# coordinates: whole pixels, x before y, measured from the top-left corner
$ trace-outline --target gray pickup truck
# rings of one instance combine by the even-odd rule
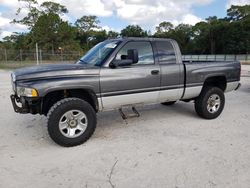
[[[138,105],[161,103],[164,105],[171,105],[178,101],[194,101],[195,110],[200,117],[207,119],[213,119],[219,116],[223,110],[225,101],[224,92],[235,90],[239,88],[241,67],[239,62],[182,62],[181,53],[176,41],[169,39],[145,38],[120,38],[118,39],[106,40],[98,44],[88,52],[74,64],[55,64],[38,66],[16,70],[11,74],[13,90],[14,94],[11,95],[11,99],[15,112],[47,115],[48,121],[48,132],[51,138],[58,144],[62,146],[75,146],[81,144],[90,138],[96,127],[96,113],[102,111],[115,109],[119,109],[124,119],[126,116],[121,109],[131,107],[136,114],[139,114],[135,108]]]

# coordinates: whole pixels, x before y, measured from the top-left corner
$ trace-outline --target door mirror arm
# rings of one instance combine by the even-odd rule
[[[127,50],[127,55],[125,55],[123,56],[127,58],[125,59],[118,60],[114,59],[109,65],[110,68],[115,68],[119,66],[129,66],[133,64],[136,64],[137,63],[139,58],[138,57],[138,51],[135,49],[131,49]]]
[[[114,68],[119,67],[129,66],[133,64],[133,61],[130,59],[127,59],[123,60],[113,60],[109,65],[110,68]]]

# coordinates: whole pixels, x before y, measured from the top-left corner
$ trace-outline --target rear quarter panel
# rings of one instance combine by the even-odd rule
[[[193,97],[195,97],[199,95],[202,89],[203,85],[206,80],[206,79],[217,76],[225,76],[227,83],[227,85],[230,85],[230,83],[235,83],[239,82],[240,78],[241,67],[239,62],[237,61],[233,61],[229,62],[184,62],[184,63],[186,67],[186,90],[183,99],[187,99]]]

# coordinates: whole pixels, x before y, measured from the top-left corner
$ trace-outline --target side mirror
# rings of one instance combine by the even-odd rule
[[[123,55],[121,56],[121,60],[113,60],[110,64],[109,66],[112,68],[115,68],[119,66],[129,66],[133,64],[137,63],[139,58],[138,57],[138,51],[135,49],[130,49],[127,51],[127,55]]]
[[[131,59],[133,63],[134,64],[138,62],[138,51],[135,49],[129,49],[127,52],[128,56],[127,54],[127,59]]]

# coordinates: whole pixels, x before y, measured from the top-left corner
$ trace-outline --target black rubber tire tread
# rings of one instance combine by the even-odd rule
[[[206,86],[208,87],[203,88],[200,95],[195,100],[195,110],[197,114],[201,117],[205,119],[214,119],[218,117],[220,115],[224,108],[225,102],[225,98],[224,93],[220,88],[216,87]],[[207,109],[207,102],[208,98],[213,94],[216,94],[220,96],[221,103],[220,107],[218,111],[214,113],[210,113]]]
[[[171,102],[167,102],[161,103],[162,105],[169,106],[173,105],[177,102],[175,101],[169,101]]]
[[[81,99],[77,98],[66,98],[59,101],[52,106],[49,111],[47,116],[48,122],[47,120],[48,131],[49,135],[54,142],[62,146],[66,147],[70,147],[79,145],[83,143],[89,139],[91,137],[95,130],[96,126],[96,114],[92,106],[87,102]],[[86,115],[88,120],[88,124],[86,129],[84,133],[78,137],[74,138],[68,138],[61,134],[58,124],[61,117],[64,113],[73,109],[75,109],[83,111]]]

